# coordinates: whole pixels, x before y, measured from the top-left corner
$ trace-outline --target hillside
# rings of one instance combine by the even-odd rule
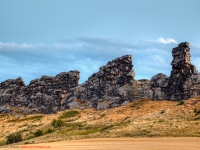
[[[7,115],[0,115],[0,137],[1,145],[5,144],[6,138],[9,134],[16,132],[21,132],[24,140],[21,143],[36,143],[57,141],[66,140],[77,139],[92,138],[115,137],[164,137],[168,136],[177,137],[196,137],[200,136],[200,96],[186,101],[175,102],[171,101],[155,101],[147,99],[141,99],[122,106],[105,110],[97,110],[90,108],[61,111],[56,114],[42,114],[22,116],[18,118]],[[65,122],[60,131],[58,128],[54,128],[50,123],[54,120],[60,118]],[[34,133],[39,129],[43,130],[44,135],[35,137]]]

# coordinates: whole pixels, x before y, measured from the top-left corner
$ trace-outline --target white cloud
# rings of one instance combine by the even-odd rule
[[[31,45],[29,45],[25,43],[21,44],[17,44],[14,42],[8,43],[4,43],[0,42],[0,49],[24,49],[31,48],[34,46],[30,44]]]
[[[173,43],[177,44],[177,41],[172,38],[167,38],[165,41],[165,39],[161,37],[159,38],[158,38],[157,42],[160,43],[166,44]]]

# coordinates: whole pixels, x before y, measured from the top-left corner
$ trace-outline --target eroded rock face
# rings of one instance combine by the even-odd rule
[[[156,100],[162,100],[162,99],[179,101],[180,100],[184,100],[200,95],[199,88],[200,90],[200,74],[199,76],[197,69],[196,71],[196,66],[192,65],[190,59],[191,56],[190,53],[189,43],[185,42],[178,44],[178,47],[173,48],[172,52],[173,60],[171,64],[172,65],[172,69],[171,74],[169,78],[165,75],[163,74],[157,74],[156,76],[152,77],[151,82],[150,80],[151,89],[153,92],[153,99]]]
[[[80,107],[84,108],[87,107],[91,107],[99,109],[104,109],[119,106],[126,101],[130,101],[130,99],[128,99],[127,94],[128,86],[133,84],[133,79],[135,75],[134,70],[132,70],[132,56],[130,55],[125,55],[107,63],[107,65],[100,67],[98,72],[89,77],[87,81],[81,85],[71,90],[72,94],[67,97],[65,103],[65,107],[75,108]]]
[[[186,80],[194,75],[197,75],[198,73],[195,66],[191,64],[190,59],[191,56],[190,53],[189,43],[185,42],[179,44],[178,47],[173,48],[172,52],[173,60],[171,64],[172,65],[172,69],[171,74],[169,78],[168,87],[167,85],[166,99],[173,100],[180,100],[187,99],[192,96],[190,96],[189,97],[185,94],[184,87],[185,83],[186,85]]]
[[[134,83],[133,87],[132,87],[135,91],[135,96],[133,96],[134,99],[133,100],[144,98],[152,99],[153,97],[153,92],[151,88],[150,87],[150,80],[145,79],[141,79],[139,80],[135,80]]]
[[[161,100],[165,98],[165,93],[167,92],[167,88],[169,79],[165,74],[160,73],[151,78],[150,83],[150,89],[151,89],[153,93],[152,95],[152,99],[157,100]]]
[[[10,108],[11,107],[17,106],[19,105],[18,102],[19,95],[22,94],[22,90],[25,86],[23,79],[19,77],[20,78],[14,79],[9,79],[5,81],[0,84],[0,113],[2,112],[6,112],[7,113],[11,111]],[[24,104],[27,104],[25,101]]]
[[[133,85],[135,73],[132,69],[132,55],[125,55],[107,63],[105,66],[100,67],[99,72],[95,73],[87,79],[89,80],[84,83],[78,86],[78,81],[80,77],[79,71],[75,71],[65,72],[59,74],[54,77],[48,76],[43,76],[39,79],[32,80],[29,85],[25,85],[22,78],[19,78],[15,80],[10,79],[5,81],[0,84],[0,113],[5,113],[12,112],[13,108],[19,112],[24,113],[54,113],[60,110],[63,110],[71,108],[81,108],[92,107],[98,109],[105,109],[119,106],[123,104],[132,101],[128,98],[127,93],[130,85]]]
[[[80,75],[79,71],[72,71],[68,72],[63,72],[59,74],[54,77],[48,76],[43,76],[39,79],[32,80],[28,86],[25,85],[23,79],[19,78],[15,80],[11,79],[5,81],[0,84],[0,98],[1,106],[3,106],[0,110],[1,112],[5,112],[12,111],[12,107],[17,107],[19,112],[20,111],[23,113],[54,113],[60,110],[61,109],[62,101],[67,95],[70,89],[74,87],[78,86],[78,81],[80,77]]]
[[[200,95],[200,76],[195,66],[190,63],[190,52],[189,43],[183,42],[178,45],[178,47],[173,48],[172,52],[173,60],[171,64],[172,65],[172,69],[170,77],[160,73],[152,77],[151,80],[144,79],[138,80],[134,80],[135,73],[132,67],[132,55],[126,55],[108,62],[105,66],[100,67],[98,72],[90,76],[86,82],[80,85],[78,83],[80,76],[79,71],[62,72],[54,77],[48,76],[43,76],[39,79],[32,80],[29,85],[25,86],[23,79],[19,77],[16,80],[10,79],[0,83],[0,113],[12,113],[14,109],[22,113],[54,113],[60,110],[63,110],[71,108],[88,108],[105,109],[120,106],[130,102],[136,99],[147,98],[157,100],[183,100]]]
[[[176,100],[174,101],[184,100],[200,95],[200,74],[199,76],[197,69],[196,71],[196,66],[191,64],[190,57],[191,57],[190,52],[189,43],[185,42],[178,44],[178,47],[173,48],[172,52],[173,60],[171,64],[172,65],[172,69],[170,77],[168,77],[164,74],[160,73],[152,77],[150,81],[145,79],[141,80],[134,81],[134,86],[137,91],[138,95],[136,95],[136,98],[149,98],[155,100]]]

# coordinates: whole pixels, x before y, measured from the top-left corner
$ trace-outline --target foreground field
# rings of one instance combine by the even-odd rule
[[[14,148],[9,147],[1,148],[1,150],[6,150],[11,149],[9,150],[28,149],[36,150],[39,149],[62,150],[199,150],[200,148],[200,138],[193,138],[185,137],[183,138],[113,138],[93,139],[77,140],[67,141],[55,142],[47,143],[35,144],[23,145],[19,145]]]

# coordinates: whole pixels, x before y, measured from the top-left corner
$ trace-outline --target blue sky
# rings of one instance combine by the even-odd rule
[[[0,83],[9,78],[23,77],[27,85],[34,78],[39,78],[43,75],[49,75],[54,76],[61,72],[67,72],[71,70],[79,70],[81,73],[80,83],[84,82],[92,73],[97,72],[100,66],[104,65],[109,61],[126,54],[132,54],[134,69],[136,73],[136,79],[149,78],[161,72],[169,76],[171,71],[171,64],[172,58],[171,54],[172,48],[177,46],[181,42],[188,41],[190,44],[192,57],[191,58],[192,63],[196,65],[198,70],[200,70],[200,21],[199,17],[200,13],[200,1],[198,0],[116,0],[16,0],[0,0]]]

